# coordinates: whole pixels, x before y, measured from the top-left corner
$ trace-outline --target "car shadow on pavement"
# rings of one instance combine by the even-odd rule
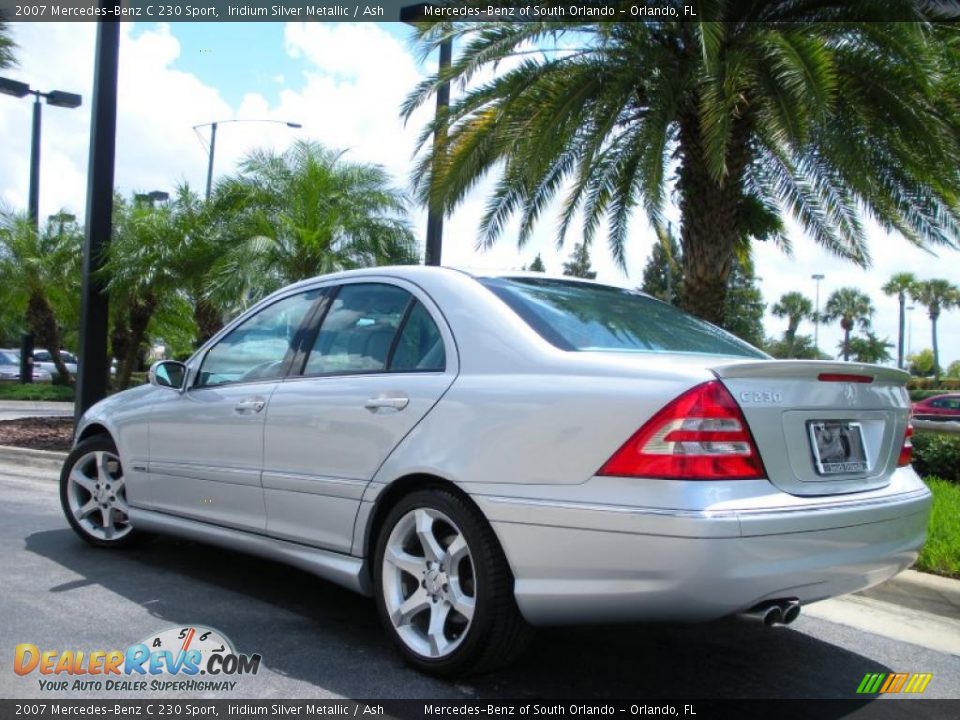
[[[280,675],[313,685],[318,690],[358,699],[395,698],[465,699],[502,697],[507,698],[850,698],[866,672],[885,671],[875,661],[788,628],[767,628],[733,619],[701,625],[662,624],[539,630],[532,650],[515,666],[495,674],[449,683],[421,675],[404,665],[380,627],[373,602],[293,568],[213,547],[172,538],[153,538],[127,551],[91,548],[65,529],[32,533],[26,540],[26,550],[57,563],[83,578],[49,588],[68,612],[72,593],[94,583],[146,609],[157,619],[155,631],[176,624],[205,624],[223,632],[240,652],[262,654],[264,665]]]

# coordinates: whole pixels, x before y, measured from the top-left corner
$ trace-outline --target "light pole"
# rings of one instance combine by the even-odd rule
[[[202,127],[210,127],[210,136],[208,150],[208,168],[207,173],[205,198],[209,199],[211,194],[215,154],[217,130],[220,124],[245,122],[250,123],[268,123],[281,124],[286,125],[288,128],[297,129],[303,128],[300,123],[286,121],[266,119],[231,119],[199,124],[192,127],[195,132]]]
[[[39,188],[42,112],[41,97],[45,98],[47,104],[58,107],[74,109],[81,105],[82,99],[79,94],[56,90],[45,93],[31,88],[29,84],[5,78],[0,78],[0,93],[19,98],[32,94],[34,98],[33,108],[28,199],[28,213],[34,232],[38,232],[39,204]],[[22,337],[21,346],[20,383],[31,383],[33,375],[32,369],[33,335],[28,332]]]
[[[819,354],[819,328],[820,314],[819,295],[820,281],[825,278],[825,274],[814,274],[810,277],[816,281],[815,306],[814,323],[815,321],[815,348]]]
[[[74,109],[80,106],[82,102],[81,95],[58,90],[43,92],[31,88],[29,84],[5,78],[0,78],[0,93],[19,98],[34,95],[32,126],[28,211],[35,230],[38,226],[39,208],[39,183],[41,126],[42,106],[40,102],[42,96],[48,105],[70,109]]]
[[[427,231],[425,255],[425,264],[439,266],[441,262],[443,225],[443,211],[432,199],[432,187],[431,189],[428,210]],[[434,135],[434,170],[431,174],[432,182],[441,156],[445,150],[447,134],[447,115],[449,110],[450,92],[450,85],[447,80],[437,88],[436,119],[436,129]],[[421,3],[400,8],[400,21],[414,26],[426,18],[425,7],[439,7],[428,3]],[[446,38],[439,44],[439,75],[443,75],[450,68],[452,61],[452,39]]]
[[[94,404],[106,396],[109,362],[107,352],[108,330],[108,310],[107,279],[101,272],[112,234],[112,221],[116,143],[117,87],[119,62],[120,22],[103,20],[98,22],[95,49],[85,222],[79,342],[80,346],[75,405],[75,420]],[[98,8],[109,8],[110,0],[98,0]]]

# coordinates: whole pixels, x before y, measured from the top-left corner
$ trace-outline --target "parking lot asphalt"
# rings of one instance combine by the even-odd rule
[[[418,698],[449,699],[498,698],[852,698],[864,674],[872,672],[925,672],[934,674],[924,698],[960,698],[960,656],[870,632],[826,619],[804,615],[790,627],[767,628],[733,619],[698,625],[641,625],[540,630],[530,653],[515,667],[490,675],[451,683],[423,676],[404,665],[379,627],[373,602],[287,566],[181,540],[160,537],[128,550],[97,550],[77,539],[60,514],[54,470],[0,463],[0,647],[6,660],[0,665],[0,698],[99,697],[106,693],[43,693],[36,674],[17,677],[10,664],[15,644],[29,642],[43,649],[119,650],[170,626],[203,624],[222,631],[240,652],[262,654],[264,668],[255,676],[242,677],[233,691],[205,695],[220,698]],[[112,692],[109,697],[146,697],[141,693]],[[911,717],[906,697],[903,716]]]

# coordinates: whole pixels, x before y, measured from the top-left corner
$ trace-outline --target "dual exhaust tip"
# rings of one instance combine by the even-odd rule
[[[800,614],[801,607],[798,599],[788,598],[765,601],[739,614],[741,618],[759,622],[765,626],[782,625],[788,625],[795,621]]]

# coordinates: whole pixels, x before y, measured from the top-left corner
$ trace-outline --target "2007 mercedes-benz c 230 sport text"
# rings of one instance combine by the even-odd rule
[[[173,534],[287,562],[374,598],[384,625],[402,653],[420,669],[448,675],[482,671],[513,660],[529,640],[531,626],[614,621],[708,620],[743,612],[771,623],[791,623],[802,604],[859,590],[886,580],[911,564],[924,540],[931,495],[912,467],[906,373],[880,366],[818,361],[776,361],[723,331],[638,292],[590,282],[519,273],[497,274],[415,266],[351,271],[312,279],[275,292],[221,331],[184,363],[164,361],[151,368],[150,383],[102,400],[83,416],[61,478],[61,501],[72,528],[95,546],[124,546],[142,532]]]

